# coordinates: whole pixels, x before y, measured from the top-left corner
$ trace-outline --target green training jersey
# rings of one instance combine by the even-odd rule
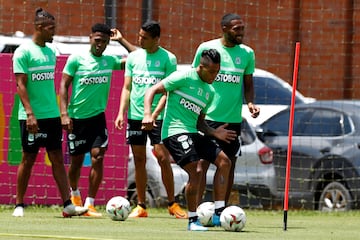
[[[118,56],[103,55],[99,57],[95,56],[90,52],[87,52],[82,54],[69,56],[63,71],[63,73],[67,74],[73,77],[72,86],[72,92],[70,102],[68,108],[68,113],[71,118],[79,119],[83,119],[95,116],[105,111],[108,100],[113,70],[120,70],[121,66],[121,60]]]
[[[56,60],[56,54],[54,48],[47,46],[43,47],[39,46],[32,41],[31,42],[25,43],[21,45],[15,50],[13,58],[13,73],[22,73],[27,75],[27,81],[26,88],[32,110],[37,119],[55,118],[60,116],[59,107],[57,103],[54,81]],[[24,108],[20,100],[18,115],[18,120],[26,120],[27,116]]]
[[[192,69],[186,72],[177,72],[164,79],[163,82],[165,89],[168,93],[162,129],[162,139],[181,133],[194,133],[198,132],[197,123],[198,118],[201,112],[206,115],[207,109],[214,97],[215,92],[211,85],[201,80],[195,69]]]
[[[132,78],[131,83],[130,101],[128,111],[128,119],[137,120],[142,120],[144,111],[144,98],[146,90],[168,76],[176,70],[177,60],[174,54],[163,48],[159,47],[157,51],[153,53],[148,53],[143,49],[139,49],[129,54],[126,63],[125,72],[125,76]],[[158,103],[161,96],[160,94],[155,96],[152,107],[153,111]],[[163,112],[156,118],[161,120],[163,117]]]
[[[215,39],[201,44],[198,48],[193,61],[193,67],[197,67],[199,65],[201,54],[203,50],[212,49],[218,50],[221,56],[221,68],[213,84],[214,89],[217,91],[213,102],[209,109],[206,119],[214,121],[232,123],[238,123],[242,121],[243,89],[243,81],[244,75],[248,75],[253,74],[255,67],[255,58],[254,51],[249,47],[243,44],[237,45],[230,48],[222,45],[220,39]]]

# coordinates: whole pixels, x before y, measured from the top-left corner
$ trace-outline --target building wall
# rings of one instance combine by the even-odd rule
[[[191,63],[193,56],[198,45],[203,41],[221,36],[220,21],[223,14],[229,12],[240,13],[246,22],[246,35],[245,42],[256,51],[257,67],[273,72],[288,82],[292,82],[295,43],[299,41],[301,45],[298,81],[298,89],[306,95],[321,99],[348,98],[360,98],[359,87],[359,34],[355,27],[359,22],[359,1],[343,0],[292,0],[288,1],[270,0],[257,1],[247,0],[242,1],[230,0],[215,1],[203,0],[152,0],[152,18],[161,22],[162,29],[161,44],[176,54],[180,63]],[[31,34],[33,28],[32,24],[35,8],[41,5],[56,16],[58,24],[57,35],[88,35],[91,25],[96,22],[105,22],[105,16],[104,3],[110,1],[80,0],[69,0],[65,1],[55,0],[24,1],[16,0],[11,1],[0,0],[0,34],[11,34],[18,30]],[[138,30],[142,22],[143,1],[137,0],[122,0],[117,2],[116,25],[131,42],[136,43]]]

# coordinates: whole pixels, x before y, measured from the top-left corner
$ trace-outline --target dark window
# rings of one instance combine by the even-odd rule
[[[278,136],[287,136],[289,131],[289,121],[290,111],[286,110],[271,118],[262,125],[262,129],[266,132],[270,132],[275,134]],[[306,121],[303,119],[306,119],[311,113],[311,111],[303,109],[300,109],[294,112],[293,133],[294,135],[298,135],[298,129],[297,129],[301,122]]]
[[[328,137],[339,136],[343,135],[345,125],[351,130],[349,119],[340,112],[323,109],[318,109],[314,111],[312,117],[308,120],[300,123],[299,128],[299,135],[306,136],[313,136]]]
[[[295,136],[316,136],[325,137],[340,136],[346,134],[351,133],[352,129],[351,119],[346,115],[341,112],[323,109],[296,109],[294,113],[293,134]],[[290,111],[286,110],[274,116],[264,123],[261,127],[263,131],[269,133],[274,134],[278,136],[287,136],[289,129],[289,121]]]
[[[5,45],[5,46],[1,51],[1,53],[14,53],[14,52],[18,46],[19,45]]]
[[[292,90],[287,88],[285,88],[278,82],[274,79],[265,77],[259,77],[255,76],[253,77],[254,85],[254,90],[255,98],[254,102],[257,104],[262,104],[285,105],[291,105]],[[296,104],[300,103],[304,102],[298,97],[296,97],[295,102]]]

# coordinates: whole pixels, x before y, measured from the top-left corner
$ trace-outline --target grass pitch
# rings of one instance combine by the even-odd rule
[[[243,232],[225,232],[221,227],[209,228],[209,232],[187,232],[187,220],[176,219],[169,215],[166,209],[149,209],[149,218],[129,219],[122,222],[111,221],[106,215],[103,208],[99,208],[104,217],[98,219],[82,217],[62,218],[61,213],[62,207],[27,207],[23,218],[12,217],[13,206],[0,206],[0,239],[73,239],[90,240],[99,239],[108,240],[113,239],[126,240],[157,239],[155,240],[169,239],[173,240],[182,239],[208,240],[213,239],[249,239],[254,240],[259,239],[299,239],[304,240],[315,239],[319,240],[324,239],[359,239],[360,211],[325,213],[314,211],[288,211],[288,220],[287,231],[283,231],[283,211],[266,211],[245,209],[247,216],[247,222]]]

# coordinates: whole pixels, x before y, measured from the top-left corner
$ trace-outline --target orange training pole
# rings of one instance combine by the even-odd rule
[[[292,142],[293,128],[294,112],[295,96],[297,83],[298,67],[300,48],[300,42],[296,42],[295,55],[294,64],[293,77],[292,96],[290,110],[289,128],[288,133],[288,144],[287,157],[286,174],[285,183],[284,204],[284,229],[286,232],[287,228],[287,222],[288,200],[289,191],[290,177],[291,159],[292,147]]]

